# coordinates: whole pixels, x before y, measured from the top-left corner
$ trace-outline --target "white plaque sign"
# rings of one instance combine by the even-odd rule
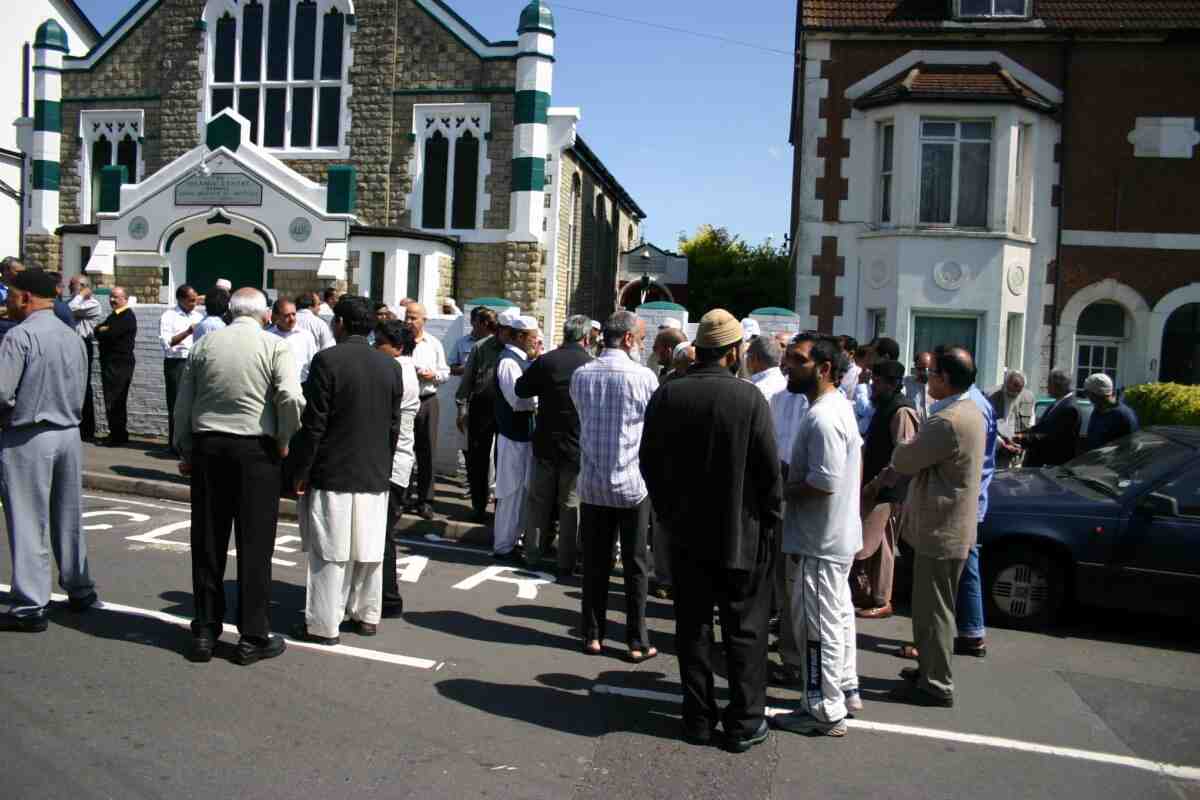
[[[262,185],[242,173],[214,173],[209,175],[192,175],[175,186],[175,206],[262,206]]]

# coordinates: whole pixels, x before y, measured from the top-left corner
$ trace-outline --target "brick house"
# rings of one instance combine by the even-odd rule
[[[35,118],[17,121],[32,177],[23,249],[29,258],[70,275],[85,271],[101,286],[126,285],[145,303],[171,303],[175,288],[187,281],[203,292],[219,277],[262,288],[272,297],[333,285],[392,304],[409,295],[437,310],[442,297],[504,296],[540,318],[551,336],[569,312],[602,316],[614,307],[613,293],[595,290],[606,280],[615,283],[618,253],[639,239],[643,213],[578,137],[579,109],[550,106],[555,58],[554,16],[541,0],[514,9],[518,40],[490,42],[440,0],[141,0],[83,55],[70,55],[69,35],[51,19],[35,32]]]
[[[800,325],[867,338],[885,332],[899,339],[905,359],[939,342],[968,343],[976,352],[982,385],[999,383],[1005,368],[1021,368],[1041,387],[1052,365],[1082,377],[1103,370],[1124,386],[1157,379],[1200,383],[1200,220],[1187,200],[1200,179],[1200,61],[1196,60],[1200,4],[1179,0],[799,0],[791,140],[795,150],[792,221]]]

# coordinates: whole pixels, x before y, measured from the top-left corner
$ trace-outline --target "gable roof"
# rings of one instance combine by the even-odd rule
[[[582,137],[577,135],[575,143],[570,149],[591,172],[597,181],[615,195],[618,202],[640,220],[645,219],[646,215],[620,183],[616,179],[594,152],[584,141]]]
[[[1049,32],[1112,33],[1162,32],[1181,30],[1200,30],[1200,4],[1193,0],[1033,0],[1033,22],[1021,20],[997,20],[993,22],[957,22],[951,17],[949,0],[800,0],[803,25],[808,30],[851,31],[887,31],[908,32],[944,30],[948,28],[986,26],[990,27],[1027,26],[1034,24]]]
[[[991,102],[1018,103],[1046,113],[1053,113],[1058,109],[1052,102],[1021,82],[997,63],[983,65],[931,64],[919,63],[860,97],[853,104],[860,109],[876,107],[902,102],[926,101]]]
[[[53,4],[64,16],[73,17],[81,31],[86,46],[90,49],[100,40],[101,34],[83,10],[77,4],[74,0],[52,0]]]

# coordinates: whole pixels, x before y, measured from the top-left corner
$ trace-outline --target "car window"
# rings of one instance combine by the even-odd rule
[[[1081,455],[1064,466],[1064,473],[1108,488],[1101,493],[1116,497],[1134,493],[1159,480],[1195,455],[1195,450],[1149,431],[1141,431]]]
[[[1194,469],[1189,472],[1166,484],[1157,491],[1162,494],[1169,496],[1175,499],[1178,505],[1178,513],[1183,516],[1200,518],[1200,469]]]

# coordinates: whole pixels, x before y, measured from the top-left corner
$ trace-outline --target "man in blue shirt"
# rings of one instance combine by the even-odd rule
[[[957,635],[954,646],[955,655],[986,656],[984,615],[980,566],[980,546],[977,540],[969,552],[959,584],[956,605]],[[995,458],[997,443],[998,425],[993,405],[974,383],[969,389],[969,398],[978,408],[983,416],[986,434],[984,460],[981,479],[977,521],[980,525],[985,519],[988,507],[988,490],[995,471]]]
[[[1092,451],[1140,429],[1136,413],[1121,402],[1115,395],[1113,382],[1106,374],[1096,373],[1085,379],[1084,390],[1094,407],[1088,426],[1085,442],[1085,451]]]

